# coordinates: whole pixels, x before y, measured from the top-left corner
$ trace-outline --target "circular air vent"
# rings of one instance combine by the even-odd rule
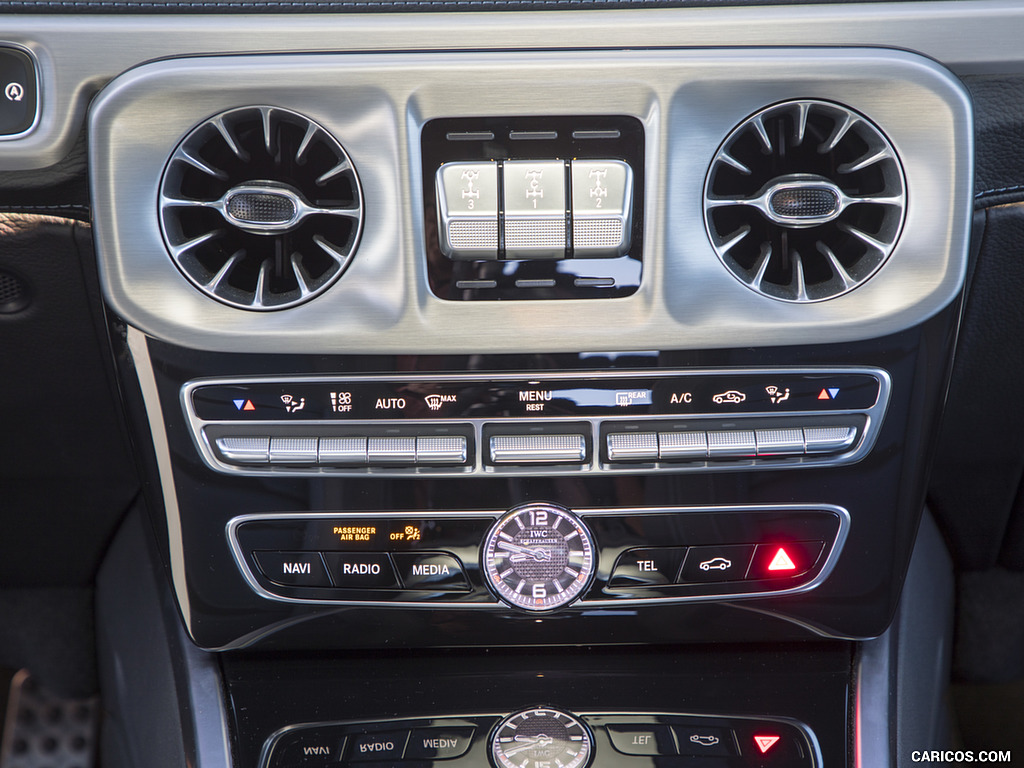
[[[275,107],[255,106],[226,111],[201,123],[188,134],[169,160],[161,183],[160,212],[163,235],[175,264],[200,290],[229,305],[254,310],[283,309],[311,299],[329,287],[344,271],[355,252],[362,226],[362,200],[358,177],[345,149],[321,126],[300,114]]]
[[[864,117],[838,104],[805,100],[781,103],[757,113],[733,130],[716,154],[705,184],[704,206],[706,226],[716,253],[729,270],[750,288],[772,298],[795,302],[821,301],[846,293],[870,278],[891,254],[903,226],[906,198],[903,171],[894,150],[882,133]]]

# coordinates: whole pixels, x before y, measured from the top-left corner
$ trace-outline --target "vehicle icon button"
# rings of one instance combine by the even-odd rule
[[[725,571],[732,567],[732,561],[721,557],[716,557],[698,564],[701,571],[718,570]]]
[[[754,552],[754,545],[693,546],[688,549],[678,580],[679,583],[732,581],[743,579]]]
[[[689,725],[675,725],[679,754],[687,756],[701,756],[728,757],[737,755],[738,751],[735,738],[731,729],[715,725],[707,725],[700,723]]]
[[[746,394],[743,393],[736,390],[729,390],[712,396],[712,401],[716,404],[737,404],[745,402],[747,398]]]

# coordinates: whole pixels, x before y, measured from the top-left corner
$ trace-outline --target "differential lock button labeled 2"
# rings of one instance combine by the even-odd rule
[[[571,199],[573,224],[572,241],[574,258],[615,258],[628,253],[631,242],[633,175],[629,164],[616,160],[572,160],[571,165]]]

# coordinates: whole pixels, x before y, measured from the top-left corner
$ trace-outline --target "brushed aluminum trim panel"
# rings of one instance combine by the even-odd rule
[[[116,312],[146,333],[187,347],[228,352],[438,354],[469,350],[484,353],[700,348],[834,343],[887,335],[919,323],[952,302],[963,286],[972,198],[971,103],[959,82],[934,62],[899,51],[824,49],[767,50],[684,50],[316,55],[200,58],[156,62],[128,72],[111,83],[95,102],[90,121],[95,229],[105,296]],[[645,276],[640,290],[628,298],[582,301],[530,302],[445,302],[430,294],[425,275],[418,128],[429,119],[454,115],[589,114],[598,111],[633,116],[644,122],[646,137]],[[359,169],[367,215],[360,248],[342,279],[315,301],[284,311],[257,314],[225,306],[197,292],[178,272],[166,254],[154,212],[164,160],[193,125],[229,106],[266,102],[305,114],[336,135]],[[702,180],[720,143],[736,124],[768,103],[795,98],[840,100],[883,128],[904,163],[909,200],[905,228],[896,251],[872,280],[846,295],[810,306],[793,306],[751,293],[721,266],[706,235],[701,214]]]

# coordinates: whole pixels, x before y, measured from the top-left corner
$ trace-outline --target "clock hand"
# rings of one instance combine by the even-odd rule
[[[553,739],[545,734],[541,734],[534,737],[516,735],[515,741],[524,743],[514,747],[502,750],[506,756],[511,756],[520,752],[536,747],[545,747],[553,743]]]
[[[531,548],[525,547],[509,542],[502,541],[497,543],[497,548],[507,551],[525,555],[532,558],[538,562],[551,559],[552,555],[548,549],[543,547]]]

